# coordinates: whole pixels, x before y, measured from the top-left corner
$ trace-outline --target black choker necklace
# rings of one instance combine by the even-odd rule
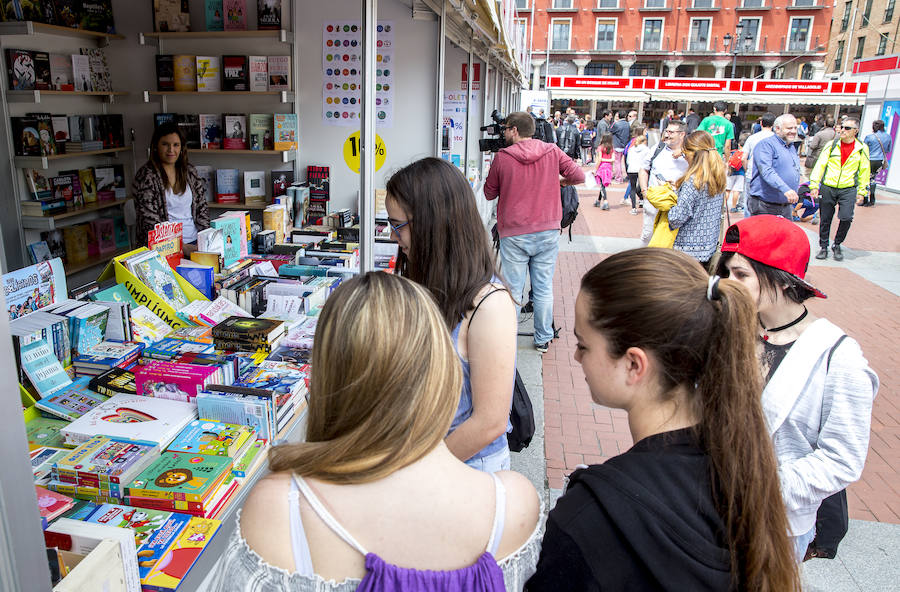
[[[804,306],[804,310],[797,318],[790,322],[784,325],[770,329],[765,327],[760,319],[760,324],[764,330],[763,341],[769,341],[769,333],[778,332],[789,328],[799,323],[806,317],[808,313],[808,309]]]

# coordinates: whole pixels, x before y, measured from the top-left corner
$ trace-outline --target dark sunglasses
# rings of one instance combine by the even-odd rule
[[[842,126],[842,129],[845,130],[854,130],[858,129],[857,127],[847,126]]]

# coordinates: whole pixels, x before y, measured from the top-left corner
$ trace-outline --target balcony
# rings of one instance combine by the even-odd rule
[[[712,12],[719,11],[722,9],[721,5],[717,6],[714,0],[693,0],[686,9],[687,12]],[[719,0],[720,4],[721,0]]]
[[[670,38],[666,37],[660,40],[652,40],[645,39],[642,47],[640,36],[635,36],[635,40],[634,47],[639,48],[633,52],[637,55],[642,55],[655,54],[670,53],[672,50],[670,46]]]
[[[641,12],[668,12],[673,10],[669,0],[643,0],[643,5],[637,9]]]
[[[759,11],[767,11],[773,9],[773,0],[743,0],[742,6],[736,7],[735,11],[744,11],[748,12]]]
[[[825,5],[817,4],[799,4],[795,3],[794,5],[790,5],[785,7],[787,11],[804,11],[823,10],[825,7]]]

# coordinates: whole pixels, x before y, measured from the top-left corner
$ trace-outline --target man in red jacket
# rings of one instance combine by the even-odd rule
[[[553,337],[553,301],[552,280],[557,257],[562,211],[560,196],[560,186],[584,183],[584,174],[574,161],[555,145],[532,139],[534,131],[534,119],[525,112],[515,112],[508,115],[503,133],[508,147],[501,149],[495,156],[484,186],[485,197],[489,200],[498,198],[497,216],[502,272],[517,300],[524,302],[523,296],[526,270],[530,271],[534,317],[534,343],[537,350],[544,353]]]

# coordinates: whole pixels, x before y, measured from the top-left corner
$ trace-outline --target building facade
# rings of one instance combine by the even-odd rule
[[[532,75],[531,89],[543,88],[545,75],[662,76],[674,77],[822,79],[826,71],[826,55],[833,9],[828,0],[517,0],[516,30],[523,47],[528,47],[526,65]]]
[[[900,49],[897,42],[897,35],[900,30],[900,14],[895,14],[896,0],[837,0],[826,59],[826,75],[830,77],[842,77],[850,74],[854,60],[897,53]]]

